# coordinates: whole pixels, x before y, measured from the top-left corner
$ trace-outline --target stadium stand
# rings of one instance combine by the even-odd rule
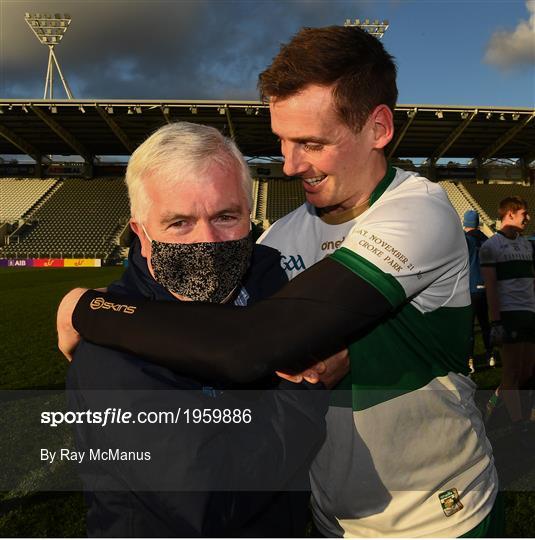
[[[0,186],[0,233],[7,235],[6,245],[0,248],[0,258],[84,258],[91,257],[112,260],[119,260],[128,254],[125,241],[129,209],[126,187],[122,177],[98,177],[91,179],[71,178],[53,179],[1,178]],[[460,219],[467,209],[476,209],[480,215],[483,231],[490,236],[495,230],[496,211],[499,201],[508,195],[518,195],[526,199],[531,209],[535,209],[535,189],[531,186],[507,183],[493,184],[480,184],[473,182],[440,181]],[[264,228],[302,204],[305,199],[303,189],[299,181],[277,178],[268,180],[255,178],[253,182],[253,199],[252,218],[254,222]],[[535,233],[535,219],[530,222],[526,232],[527,237]]]
[[[277,179],[269,181],[269,196],[267,197],[266,218],[271,224],[295,209],[305,201],[305,196],[303,188],[300,181],[292,180]]]
[[[258,204],[259,185],[260,181],[256,178],[252,178],[252,203],[251,214],[253,218],[256,216]]]
[[[58,186],[56,192],[26,216],[26,221],[31,225],[19,234],[15,233],[9,237],[9,244],[0,249],[0,258],[30,257],[91,257],[107,259],[119,252],[117,240],[129,216],[129,208],[126,187],[121,178],[67,179],[58,181]]]
[[[486,224],[491,227],[495,227],[495,221],[492,216],[488,214],[474,197],[470,193],[462,183],[458,183],[457,186],[458,188],[468,201],[472,204],[472,208],[478,212],[481,220]]]
[[[462,186],[480,205],[486,213],[493,220],[497,220],[497,210],[500,201],[509,196],[518,196],[524,198],[528,203],[532,218],[525,230],[525,235],[528,237],[535,233],[535,188],[532,186],[526,186],[508,183],[492,184],[463,183]]]
[[[0,222],[9,222],[17,220],[25,216],[56,184],[58,180],[52,179],[3,178],[0,182]]]
[[[269,191],[268,182],[263,180],[259,180],[258,184],[258,188],[257,201],[255,212],[253,218],[256,222],[260,223],[264,228],[268,227],[270,223],[266,219],[267,206],[268,196]]]
[[[461,221],[466,210],[475,209],[479,214],[483,232],[489,236],[493,233],[494,222],[486,212],[481,207],[478,203],[461,185],[457,185],[456,183],[447,181],[440,181],[439,183],[446,193],[452,205],[459,216]]]
[[[283,179],[280,143],[270,129],[269,105],[263,102],[240,101],[126,100],[1,99],[0,106],[4,136],[0,136],[0,258],[104,258],[117,260],[126,253],[129,233],[126,223],[128,212],[126,191],[121,180],[126,162],[121,156],[128,156],[142,140],[165,122],[184,120],[211,125],[232,136],[248,160],[255,181],[252,220],[263,229],[304,202],[304,195],[300,182]],[[390,162],[411,170],[419,170],[430,179],[440,181],[460,217],[469,207],[479,211],[485,233],[490,234],[496,215],[497,202],[506,195],[517,194],[527,199],[533,212],[535,207],[534,189],[525,184],[535,185],[535,120],[534,108],[518,108],[398,104],[394,110],[395,137],[386,150]],[[69,156],[69,161],[50,161],[56,155]],[[527,229],[527,235],[535,233],[535,217]],[[19,161],[22,152],[36,162],[26,159]],[[493,184],[502,180],[524,183]],[[418,166],[414,157],[427,158]],[[476,181],[492,182],[483,185]]]

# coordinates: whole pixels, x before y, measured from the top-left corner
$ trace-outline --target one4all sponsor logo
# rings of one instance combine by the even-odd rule
[[[281,254],[281,266],[286,272],[306,270],[306,267],[303,260],[301,255],[290,255],[286,256]]]

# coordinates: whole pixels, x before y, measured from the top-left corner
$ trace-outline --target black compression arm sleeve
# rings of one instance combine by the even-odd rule
[[[88,291],[81,298],[73,314],[73,325],[84,338],[95,343],[128,351],[181,373],[204,378],[243,382],[250,382],[275,370],[300,371],[321,359],[343,348],[359,334],[391,311],[392,307],[381,293],[364,280],[340,264],[330,259],[324,259],[286,285],[279,293],[250,307],[241,307],[191,302],[160,302],[142,301],[125,296]]]

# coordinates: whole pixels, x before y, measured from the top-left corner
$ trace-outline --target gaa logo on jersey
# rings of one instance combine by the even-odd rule
[[[293,255],[289,256],[281,255],[281,259],[280,263],[282,268],[286,271],[297,271],[307,269],[302,258],[301,255]]]

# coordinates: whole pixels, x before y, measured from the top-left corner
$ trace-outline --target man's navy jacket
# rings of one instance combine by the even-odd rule
[[[308,468],[325,435],[325,415],[328,403],[327,391],[319,391],[322,385],[296,385],[276,378],[259,382],[253,397],[243,398],[239,389],[223,389],[214,381],[200,381],[185,377],[133,355],[81,341],[68,373],[67,386],[71,411],[102,411],[111,406],[127,411],[169,411],[234,407],[240,410],[250,407],[253,412],[250,424],[187,424],[184,417],[175,425],[145,425],[97,426],[84,423],[74,425],[78,449],[89,455],[89,449],[105,451],[130,450],[142,461],[107,459],[84,460],[81,473],[88,505],[87,528],[89,536],[122,537],[184,537],[213,536],[250,537],[303,536],[307,518],[308,488]],[[255,246],[251,267],[243,282],[250,303],[274,293],[285,283],[286,277],[279,264],[279,252],[265,246]],[[137,239],[130,250],[129,265],[121,280],[112,284],[108,290],[156,300],[178,301],[150,276]],[[148,463],[143,461],[143,453],[150,450],[151,458]],[[259,347],[270,336],[258,336]],[[206,328],[206,337],[210,340],[210,329]]]

